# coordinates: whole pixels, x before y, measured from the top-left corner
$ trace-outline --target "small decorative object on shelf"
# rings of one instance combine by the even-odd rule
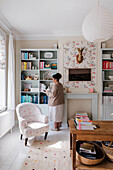
[[[46,64],[45,62],[44,67],[44,68],[49,69],[51,68],[51,65],[50,64]]]
[[[33,80],[38,80],[39,79],[39,75],[37,74],[35,74],[33,78]]]
[[[89,91],[89,93],[95,93],[95,89],[94,88],[90,88]]]
[[[51,69],[57,69],[57,63],[52,63],[51,65]]]
[[[106,48],[106,43],[103,42],[101,45],[102,45],[102,48]]]
[[[57,44],[54,44],[53,47],[55,49],[57,49]]]
[[[31,51],[29,54],[29,59],[33,59],[33,53]]]
[[[44,58],[53,58],[53,53],[51,52],[45,52],[44,54]]]
[[[38,92],[39,90],[39,88],[31,88],[30,91],[33,92]]]
[[[111,57],[113,60],[113,54],[112,52]]]
[[[32,80],[32,77],[30,76],[28,76],[24,79],[27,80]]]
[[[34,68],[36,67],[32,66],[32,70],[34,70]]]

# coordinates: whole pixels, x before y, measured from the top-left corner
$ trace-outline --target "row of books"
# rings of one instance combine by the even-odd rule
[[[21,69],[24,70],[28,70],[26,69],[31,70],[32,66],[32,62],[21,62]]]
[[[74,122],[77,130],[94,130],[94,124],[93,126],[92,122],[89,117],[87,113],[75,113]]]
[[[113,85],[108,85],[108,87],[104,87],[104,92],[106,92],[111,93],[113,89]]]
[[[41,61],[40,63],[39,61],[39,67],[40,69],[44,69],[45,67],[45,62]],[[50,67],[49,66],[49,68],[50,68]]]
[[[102,61],[102,68],[105,69],[113,69],[113,62],[109,61]]]
[[[44,95],[45,96],[41,96],[40,99],[40,103],[43,104],[48,104],[48,96]]]

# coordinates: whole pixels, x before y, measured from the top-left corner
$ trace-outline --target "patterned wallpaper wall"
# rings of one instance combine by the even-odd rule
[[[68,87],[83,88],[95,88],[96,82],[96,48],[95,44],[90,42],[84,41],[74,41],[72,42],[68,42],[64,44],[64,74],[64,83],[63,81],[64,86]],[[68,69],[71,68],[91,68],[91,81],[75,81],[69,82],[68,79]],[[82,53],[83,58],[83,62],[79,64],[76,60],[76,55],[77,57],[78,52],[77,48],[83,48],[84,46],[84,49]]]

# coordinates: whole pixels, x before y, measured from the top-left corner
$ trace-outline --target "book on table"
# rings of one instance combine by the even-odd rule
[[[86,113],[76,113],[74,117],[74,122],[77,130],[94,130],[94,124],[93,126],[92,122],[88,116],[88,114]]]

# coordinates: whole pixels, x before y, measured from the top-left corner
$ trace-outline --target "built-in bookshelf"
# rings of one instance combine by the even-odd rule
[[[102,59],[102,119],[105,120],[113,120],[113,116],[112,118],[111,113],[113,113],[113,49],[111,48],[103,48],[105,49],[101,49]]]
[[[58,72],[58,49],[21,49],[20,53],[21,61],[21,103],[28,102],[38,104],[48,104],[48,97],[44,92],[44,90],[51,87],[53,83],[52,79],[52,75]]]

